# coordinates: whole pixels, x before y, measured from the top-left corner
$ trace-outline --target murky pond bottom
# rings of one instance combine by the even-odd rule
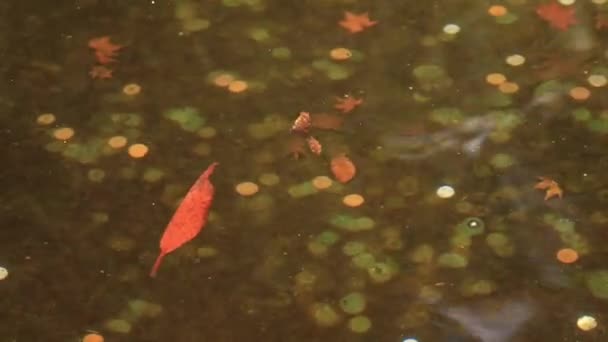
[[[608,3],[604,1],[506,1],[499,4],[458,1],[392,4],[339,1],[292,3],[268,0],[224,0],[207,4],[188,0],[124,4],[87,0],[82,2],[2,4],[0,9],[10,14],[0,44],[6,53],[4,95],[0,98],[4,164],[0,177],[3,188],[0,239],[0,284],[5,294],[1,305],[7,321],[0,333],[6,341],[242,341],[578,341],[607,340],[608,258],[604,226],[608,223],[605,146],[608,129],[605,94],[608,77],[606,39]]]

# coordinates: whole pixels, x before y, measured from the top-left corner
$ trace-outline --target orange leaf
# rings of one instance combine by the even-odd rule
[[[116,53],[123,47],[120,45],[114,44],[110,42],[110,38],[111,37],[107,36],[90,39],[87,45],[91,48],[95,50],[95,55],[97,60],[99,64],[107,64],[115,61],[114,57],[118,54]]]
[[[342,183],[346,183],[353,179],[356,173],[356,168],[352,161],[347,157],[343,153],[332,158],[330,165],[332,172],[337,180]]]
[[[309,113],[307,112],[300,112],[299,115],[294,122],[291,128],[292,133],[293,132],[298,132],[307,133],[309,128],[311,127],[311,117]]]
[[[343,113],[347,113],[351,111],[363,103],[363,99],[357,99],[351,96],[346,96],[342,98],[340,97],[335,98],[338,103],[334,104],[334,108],[335,108],[343,112]]]
[[[375,25],[378,21],[371,21],[367,13],[356,14],[348,11],[344,12],[344,20],[339,22],[340,25],[351,33],[357,33],[362,31],[367,28]]]
[[[563,190],[560,188],[558,183],[551,179],[546,177],[538,177],[539,181],[534,187],[535,189],[544,190],[546,191],[545,200],[549,199],[556,196],[562,198],[563,194]]]
[[[563,6],[557,3],[553,2],[552,3],[544,4],[538,6],[536,10],[537,15],[546,21],[550,23],[552,27],[561,30],[568,30],[569,26],[577,23],[575,16],[575,10],[573,6]]]
[[[306,139],[307,142],[310,150],[313,153],[317,155],[320,155],[322,151],[322,146],[318,140],[312,136],[308,136]]]

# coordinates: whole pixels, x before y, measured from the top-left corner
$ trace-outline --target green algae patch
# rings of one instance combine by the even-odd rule
[[[608,270],[599,270],[597,271],[590,272],[585,276],[585,280],[587,287],[594,297],[601,299],[608,299]]]
[[[438,265],[442,267],[451,268],[464,268],[468,266],[468,259],[464,256],[460,254],[456,253],[442,253],[438,258]]]
[[[168,110],[163,113],[163,116],[168,119],[175,122],[184,130],[190,132],[195,132],[204,126],[206,120],[199,112],[196,108],[192,107],[182,107],[180,108],[173,108]]]
[[[365,297],[362,293],[358,292],[351,292],[340,299],[339,304],[341,308],[345,313],[350,314],[358,314],[365,310],[366,305],[366,301]]]
[[[337,325],[341,320],[341,316],[333,307],[333,306],[327,303],[318,302],[311,305],[310,312],[313,318],[318,325],[324,327],[328,327]]]
[[[463,119],[464,115],[460,109],[451,107],[441,107],[443,108],[438,108],[430,112],[430,120],[445,126],[452,125],[460,123]]]
[[[366,316],[360,315],[361,316],[356,316],[350,319],[348,323],[348,326],[350,330],[356,333],[364,333],[368,331],[372,326],[372,323],[370,319]]]
[[[361,231],[372,230],[375,226],[375,221],[370,218],[365,216],[361,217],[354,217],[350,215],[346,214],[337,214],[330,217],[329,223],[333,226],[345,230],[354,232]]]
[[[339,234],[335,232],[330,230],[326,230],[316,236],[315,240],[320,243],[324,245],[329,246],[333,245],[339,241],[340,240],[340,236]]]
[[[393,262],[377,262],[368,268],[368,274],[373,283],[384,283],[392,279],[398,272],[398,265]]]
[[[453,83],[453,81],[446,72],[444,68],[438,65],[432,64],[423,64],[425,65],[420,65],[414,68],[413,75],[422,89],[426,91],[437,90],[444,89],[450,87]]]

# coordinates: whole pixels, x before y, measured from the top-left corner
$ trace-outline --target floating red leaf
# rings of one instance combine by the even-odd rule
[[[550,2],[552,3],[542,4],[537,7],[536,12],[538,16],[547,21],[555,28],[561,30],[567,30],[572,25],[577,23],[575,16],[575,8],[571,6],[563,6],[554,2]]]
[[[208,214],[214,195],[214,187],[209,178],[213,172],[218,163],[214,162],[207,168],[192,186],[177,209],[165,230],[160,241],[160,252],[156,260],[150,273],[150,277],[155,277],[158,269],[164,257],[168,254],[194,238],[202,229],[206,222]]]

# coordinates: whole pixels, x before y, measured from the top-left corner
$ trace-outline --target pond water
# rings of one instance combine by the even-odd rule
[[[0,97],[2,141],[0,259],[1,341],[398,341],[417,342],[598,341],[608,340],[608,245],[606,204],[608,200],[608,95],[608,0],[482,1],[449,0],[422,2],[227,0],[78,1],[7,1],[0,4],[3,84]],[[155,277],[150,276],[164,230],[171,221],[161,246],[166,254]],[[194,182],[214,162],[219,163],[206,181]]]

